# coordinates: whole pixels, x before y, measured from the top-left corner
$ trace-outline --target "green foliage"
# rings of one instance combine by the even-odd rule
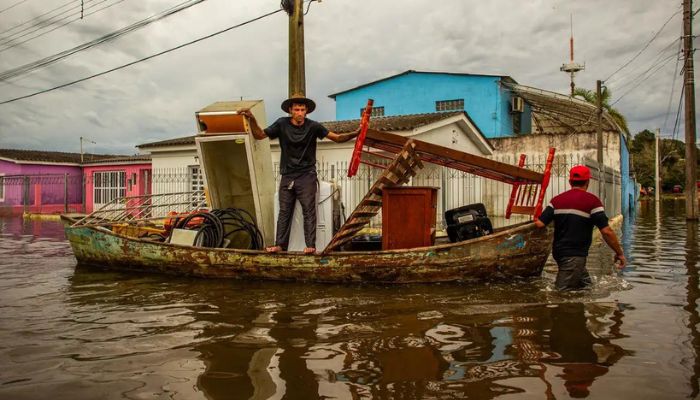
[[[629,136],[630,133],[628,127],[626,119],[621,113],[610,105],[610,101],[612,96],[612,92],[607,87],[603,87],[601,93],[602,107],[625,133]],[[574,91],[574,97],[579,97],[591,104],[597,105],[597,93],[594,91],[582,88],[576,88]]]
[[[685,144],[679,140],[667,139],[661,139],[659,151],[661,162],[660,177],[663,191],[670,191],[674,185],[685,186]],[[655,159],[655,133],[648,130],[643,130],[635,135],[631,142],[630,149],[633,168],[637,181],[644,187],[654,186],[655,171],[654,167]]]

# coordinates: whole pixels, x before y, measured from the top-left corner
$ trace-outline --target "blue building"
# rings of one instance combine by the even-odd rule
[[[511,77],[507,76],[436,72],[429,72],[409,70],[402,73],[391,76],[330,95],[336,102],[336,120],[350,120],[359,118],[368,98],[374,99],[374,107],[373,116],[390,116],[455,111],[464,110],[486,138],[507,137],[531,133],[531,108],[523,99],[513,95],[505,84],[518,84]]]

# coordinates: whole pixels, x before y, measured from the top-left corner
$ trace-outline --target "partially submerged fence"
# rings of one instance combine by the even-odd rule
[[[40,175],[36,176],[0,176],[0,204],[24,211],[49,212],[84,211],[85,189],[96,190],[92,177],[75,175]],[[510,185],[450,169],[426,163],[424,169],[411,181],[410,186],[438,186],[438,221],[442,221],[443,211],[469,204],[483,203],[491,217],[503,217],[511,191]],[[592,176],[589,191],[598,195],[605,204],[606,212],[611,216],[621,214],[621,177],[619,171],[604,166],[599,167],[595,160],[571,154],[560,154],[555,156],[550,183],[545,200],[545,204],[555,195],[569,189],[568,172],[573,165],[583,164],[591,168]],[[317,170],[319,179],[336,183],[340,190],[341,199],[347,216],[354,209],[381,172],[379,169],[362,165],[357,175],[351,178],[347,178],[348,162],[325,163],[318,164]],[[152,174],[152,193],[199,192],[205,188],[199,167],[191,166],[186,168],[153,169]],[[526,167],[539,172],[544,170],[546,155],[537,155],[526,159]],[[492,159],[515,165],[518,160],[508,156],[496,156]],[[275,178],[279,182],[279,166],[274,164]],[[513,221],[524,220],[525,216],[513,216]],[[120,190],[112,190],[114,196],[119,197]],[[373,223],[379,224],[381,217],[377,217]],[[504,223],[495,218],[496,225]],[[192,198],[194,203],[200,198]]]

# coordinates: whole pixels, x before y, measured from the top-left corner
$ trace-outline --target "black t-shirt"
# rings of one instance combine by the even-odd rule
[[[316,167],[316,145],[317,139],[322,139],[327,136],[328,131],[324,126],[317,122],[306,118],[302,126],[296,126],[291,123],[291,117],[282,117],[263,130],[270,139],[279,139],[281,151],[280,167],[281,171],[281,175],[295,175],[310,171],[315,171]]]
[[[555,260],[565,257],[580,256],[587,257],[592,240],[592,232],[594,227],[602,229],[608,226],[608,218],[604,211],[603,205],[598,197],[591,193],[578,189],[572,189],[554,197],[539,217],[540,221],[547,224],[553,221],[555,225],[553,249],[552,254]]]

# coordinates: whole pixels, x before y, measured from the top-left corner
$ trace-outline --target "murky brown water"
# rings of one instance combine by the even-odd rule
[[[0,219],[0,398],[105,399],[135,398],[217,399],[494,398],[567,398],[571,397],[657,399],[697,397],[700,372],[699,298],[698,224],[687,225],[682,217],[683,202],[665,204],[659,224],[653,207],[643,206],[634,222],[624,225],[624,244],[632,263],[620,277],[612,270],[610,252],[599,248],[588,262],[597,282],[591,292],[563,295],[551,290],[555,266],[550,265],[542,279],[529,282],[475,286],[446,285],[385,287],[377,286],[342,286],[193,280],[78,269],[58,223]]]

